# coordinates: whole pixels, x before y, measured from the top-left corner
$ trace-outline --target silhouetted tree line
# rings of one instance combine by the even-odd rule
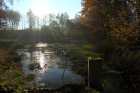
[[[20,18],[20,14],[17,12],[13,10],[9,9],[8,4],[7,6],[8,3],[13,4],[13,0],[0,0],[0,30],[6,30],[4,29],[8,30],[17,29],[17,28],[19,24]]]
[[[71,19],[69,17],[67,13],[61,13],[63,14],[53,15],[51,14],[47,20],[47,18],[41,21],[50,20],[40,26],[40,30],[39,28],[35,26],[37,20],[33,18],[32,19],[33,15],[28,15],[31,17],[29,21],[29,28],[22,30],[10,30],[4,31],[4,30],[0,32],[0,39],[2,40],[6,39],[7,40],[27,41],[39,42],[40,41],[50,43],[70,43],[86,43],[90,42],[92,36],[90,32],[87,31],[88,28],[81,23],[80,20],[80,16],[76,16],[75,18]],[[32,21],[34,22],[31,22]]]

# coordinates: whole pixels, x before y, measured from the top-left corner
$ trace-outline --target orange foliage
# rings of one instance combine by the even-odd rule
[[[6,18],[6,12],[2,10],[0,10],[0,18]]]

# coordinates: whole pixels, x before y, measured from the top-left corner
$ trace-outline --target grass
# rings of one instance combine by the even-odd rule
[[[0,86],[4,88],[10,87],[15,90],[16,93],[21,93],[18,91],[21,91],[26,86],[27,82],[33,80],[33,76],[31,76],[27,78],[24,75],[23,71],[22,71],[20,63],[19,64],[20,60],[19,62],[15,62],[15,59],[14,59],[16,55],[12,55],[17,53],[12,53],[15,51],[13,50],[4,48],[0,48]]]

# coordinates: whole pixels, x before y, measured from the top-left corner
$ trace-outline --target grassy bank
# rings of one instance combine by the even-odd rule
[[[29,74],[29,76],[25,76],[22,70],[22,68],[20,62],[21,59],[19,58],[21,57],[16,54],[16,50],[9,48],[2,48],[1,46],[0,51],[0,90],[6,91],[10,91],[8,90],[12,91],[10,93],[13,91],[13,93],[21,93],[26,86],[29,81],[31,81],[30,76]]]

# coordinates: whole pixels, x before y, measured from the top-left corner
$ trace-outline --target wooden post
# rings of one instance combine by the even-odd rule
[[[88,88],[90,88],[90,60],[92,60],[92,57],[88,57]]]

